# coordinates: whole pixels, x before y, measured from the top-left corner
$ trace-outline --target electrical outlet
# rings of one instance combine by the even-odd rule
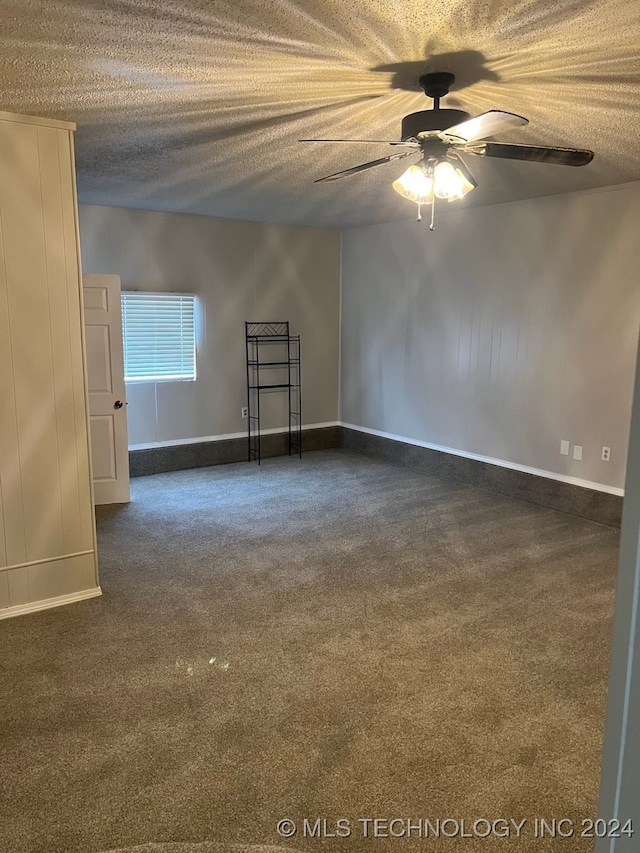
[[[241,416],[243,419],[248,417],[248,407],[242,407],[241,410]]]
[[[561,455],[569,455],[570,449],[570,442],[567,440],[561,440],[560,445],[560,451]]]
[[[608,462],[610,461],[611,453],[611,448],[607,446],[603,446],[602,448],[602,452],[601,457],[602,461]]]
[[[573,452],[573,459],[577,461],[582,461],[583,457],[583,446],[574,445]]]

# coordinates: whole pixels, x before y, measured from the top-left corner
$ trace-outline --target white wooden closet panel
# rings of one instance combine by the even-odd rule
[[[0,422],[0,618],[98,594],[94,521],[89,453],[88,416],[81,317],[81,289],[71,125],[0,113],[0,386],[2,390]]]

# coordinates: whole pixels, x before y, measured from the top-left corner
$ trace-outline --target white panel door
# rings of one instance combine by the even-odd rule
[[[84,305],[91,440],[95,504],[125,503],[130,501],[130,492],[121,309],[121,289],[119,276],[87,274],[83,276]]]

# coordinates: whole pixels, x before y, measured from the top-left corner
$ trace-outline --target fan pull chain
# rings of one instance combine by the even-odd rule
[[[429,228],[432,231],[436,230],[435,229],[434,221],[435,211],[435,195],[434,195],[431,202],[431,218]]]
[[[421,203],[418,203],[418,212],[416,221],[419,222],[421,222],[422,218],[421,209]]]

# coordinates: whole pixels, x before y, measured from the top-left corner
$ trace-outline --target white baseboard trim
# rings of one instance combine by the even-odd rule
[[[102,591],[99,586],[91,589],[25,604],[12,606],[0,610],[0,620],[28,614],[65,605],[100,596],[102,595]]]
[[[234,439],[247,439],[247,430],[238,433],[214,435],[170,440],[129,445],[129,451],[142,450],[203,443],[220,441]],[[302,431],[339,426],[339,421],[327,422],[302,425]],[[281,427],[261,430],[261,435],[275,434],[288,431],[288,426]]]
[[[340,426],[357,431],[396,441],[426,448],[432,450],[470,459],[497,466],[585,488],[618,496],[624,496],[624,489],[612,486],[539,469],[504,460],[489,457],[478,454],[389,433],[345,422],[339,422]]]

